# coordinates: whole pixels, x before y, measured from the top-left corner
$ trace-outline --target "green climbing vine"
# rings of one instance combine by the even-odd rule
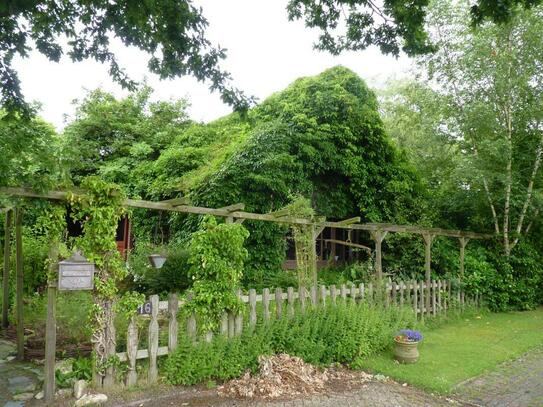
[[[248,253],[243,244],[249,235],[248,231],[240,224],[217,223],[214,217],[207,216],[203,220],[201,229],[193,234],[189,249],[190,274],[194,282],[192,289],[193,298],[186,307],[187,311],[198,314],[200,331],[205,332],[216,329],[224,311],[234,313],[241,312],[243,304],[236,294],[236,290],[239,286],[243,271],[244,262],[247,257]]]
[[[82,223],[83,234],[75,239],[74,247],[80,250],[88,260],[95,264],[95,278],[94,303],[90,314],[93,330],[94,355],[96,359],[97,373],[102,377],[110,368],[112,374],[114,367],[118,365],[116,358],[115,330],[114,319],[117,312],[133,313],[136,307],[144,301],[143,295],[136,293],[125,293],[119,302],[119,295],[118,283],[127,276],[127,269],[116,247],[115,237],[119,219],[127,212],[123,204],[125,197],[121,190],[115,185],[93,176],[84,179],[80,185],[86,194],[77,195],[73,194],[69,197],[72,208],[72,218]]]
[[[316,261],[314,247],[315,243],[314,238],[314,225],[291,224],[292,235],[295,245],[297,267],[298,285],[308,287],[312,285],[316,276],[317,271],[315,267]],[[293,217],[306,219],[313,222],[317,222],[318,220],[312,207],[310,200],[302,196],[296,196],[289,205],[285,207],[289,216]]]

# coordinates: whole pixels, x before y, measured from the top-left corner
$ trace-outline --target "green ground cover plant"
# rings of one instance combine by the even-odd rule
[[[333,363],[348,364],[360,357],[366,357],[380,351],[389,344],[394,333],[401,328],[414,326],[415,321],[412,313],[408,309],[374,307],[364,303],[349,303],[307,310],[292,317],[279,319],[257,325],[254,330],[248,329],[239,337],[230,340],[220,337],[209,343],[203,342],[193,345],[189,338],[181,338],[178,349],[165,360],[163,367],[163,373],[170,384],[189,385],[211,380],[226,380],[237,377],[248,369],[255,370],[258,365],[258,356],[279,353],[286,353],[300,357],[309,363],[319,366],[327,366]]]
[[[495,368],[498,364],[518,357],[530,349],[543,345],[543,307],[532,311],[499,313],[480,313],[468,314],[446,324],[430,325],[419,327],[424,333],[424,339],[419,346],[421,358],[417,364],[409,365],[402,365],[394,362],[391,350],[360,359],[356,364],[360,368],[387,375],[398,381],[405,382],[433,392],[448,393],[458,384],[465,380],[482,374]]]

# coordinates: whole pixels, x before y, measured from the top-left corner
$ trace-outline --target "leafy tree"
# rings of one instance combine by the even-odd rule
[[[543,97],[543,73],[540,68],[543,61],[543,8],[539,7],[517,12],[508,23],[500,25],[484,24],[477,30],[473,31],[467,21],[468,10],[465,4],[452,4],[442,0],[436,3],[430,16],[434,42],[439,46],[439,51],[423,60],[430,76],[440,85],[440,90],[449,100],[454,112],[455,125],[449,128],[452,137],[456,138],[467,160],[470,182],[463,188],[479,190],[488,206],[494,232],[503,236],[503,245],[507,256],[518,243],[520,238],[529,232],[539,213],[542,182],[540,169],[543,150],[543,112],[540,101]]]
[[[0,103],[8,112],[19,111],[28,114],[31,110],[24,100],[17,73],[12,66],[13,59],[17,54],[26,58],[33,47],[52,61],[58,62],[65,53],[74,61],[90,59],[109,64],[109,72],[112,78],[124,87],[134,90],[136,83],[127,76],[110,47],[111,36],[118,38],[127,46],[134,46],[150,55],[148,69],[162,78],[170,78],[190,74],[200,81],[210,81],[210,90],[219,92],[223,101],[238,108],[246,108],[251,101],[229,83],[230,75],[218,67],[220,62],[225,56],[225,50],[211,45],[205,34],[208,23],[200,9],[194,6],[190,0],[133,1],[127,0],[112,2],[97,0],[50,1],[46,0],[7,0],[0,3],[0,82],[2,90]],[[67,46],[62,45],[61,36],[67,37]]]
[[[31,120],[24,120],[17,115],[8,117],[6,111],[0,111],[0,185],[29,186],[40,188],[45,188],[62,179],[63,174],[59,152],[60,141],[53,126],[36,117]]]
[[[429,0],[418,0],[407,2],[400,0],[386,0],[381,3],[370,0],[290,0],[287,7],[289,19],[294,20],[304,19],[307,27],[320,29],[321,33],[315,47],[336,54],[346,50],[362,50],[371,45],[379,46],[381,52],[398,56],[401,49],[409,55],[424,54],[435,50],[425,28],[425,18],[428,12]],[[485,19],[504,24],[512,19],[519,5],[529,8],[541,3],[541,0],[510,0],[506,1],[490,0],[480,0],[471,7],[471,19],[467,14],[464,19],[476,25],[484,24]]]

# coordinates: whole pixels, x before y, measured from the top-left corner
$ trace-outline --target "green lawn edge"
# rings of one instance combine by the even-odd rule
[[[530,311],[499,313],[479,313],[459,318],[451,322],[436,327],[424,326],[419,327],[424,336],[423,342],[419,345],[420,359],[416,365],[401,365],[393,360],[392,349],[357,362],[358,367],[365,370],[386,375],[397,381],[415,386],[425,390],[442,394],[450,393],[457,385],[469,379],[491,371],[502,363],[517,358],[528,351],[543,345],[543,306],[535,310]]]

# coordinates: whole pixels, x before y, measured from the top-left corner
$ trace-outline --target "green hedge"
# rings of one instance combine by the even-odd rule
[[[258,356],[282,353],[298,356],[306,361],[315,365],[326,366],[336,362],[348,365],[361,357],[365,357],[380,351],[391,343],[394,333],[400,329],[413,326],[415,322],[412,311],[394,308],[386,309],[370,306],[364,303],[356,304],[349,303],[309,310],[290,318],[285,318],[258,325],[252,330],[246,329],[242,336],[229,340],[220,336],[211,343],[200,342],[194,345],[185,336],[181,339],[178,349],[164,361],[163,372],[168,382],[172,384],[190,385],[209,380],[226,380],[240,376],[248,369],[255,371],[258,366]]]

